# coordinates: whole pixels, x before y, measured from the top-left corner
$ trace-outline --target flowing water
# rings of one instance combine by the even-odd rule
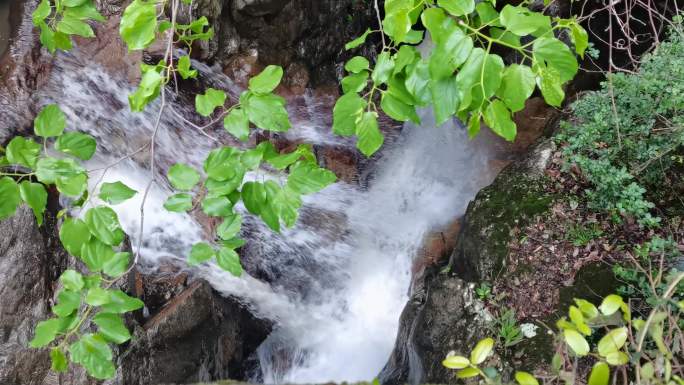
[[[242,236],[246,239],[245,253],[267,282],[248,275],[236,279],[212,264],[195,269],[196,275],[206,278],[219,293],[239,297],[259,314],[276,321],[276,328],[258,350],[261,371],[252,378],[269,383],[372,380],[380,371],[390,354],[397,332],[400,313],[407,299],[413,259],[427,234],[463,214],[467,203],[481,187],[491,180],[489,162],[494,156],[482,139],[469,141],[462,127],[452,123],[435,128],[430,112],[422,112],[422,126],[406,125],[397,139],[387,146],[373,167],[367,188],[361,188],[340,182],[307,199],[298,224],[278,235],[247,214]],[[151,136],[159,104],[154,102],[144,113],[130,113],[126,97],[132,90],[127,81],[112,75],[75,52],[58,56],[49,83],[39,97],[41,103],[57,102],[68,116],[69,128],[86,131],[96,137],[99,145],[97,158],[90,162],[89,169],[108,165],[135,151]],[[163,117],[157,137],[156,159],[159,173],[146,203],[142,261],[149,269],[169,260],[182,266],[191,244],[204,238],[204,230],[192,216],[164,212],[161,204],[171,192],[161,175],[174,162],[184,162],[201,169],[202,159],[217,144],[187,125],[170,112]],[[330,135],[330,111],[310,94],[299,99],[298,108],[293,110],[293,129],[288,137],[321,145],[354,146],[351,142]],[[122,180],[141,193],[150,178],[146,152],[120,161],[105,174],[93,173],[90,180]],[[116,208],[126,231],[137,245],[142,193]],[[196,63],[206,83],[237,93],[239,89],[218,70]],[[189,108],[181,96],[169,106],[185,117],[190,115]],[[283,176],[261,173],[251,178],[279,178]]]

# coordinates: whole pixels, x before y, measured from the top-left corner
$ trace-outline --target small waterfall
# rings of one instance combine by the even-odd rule
[[[277,235],[247,213],[242,236],[247,240],[246,252],[269,282],[265,282],[247,274],[238,279],[210,264],[194,270],[194,274],[207,279],[219,293],[240,298],[258,313],[277,322],[276,329],[258,350],[262,373],[254,373],[254,379],[270,383],[313,383],[370,380],[381,370],[391,352],[398,327],[399,315],[407,300],[413,258],[430,231],[462,215],[468,202],[480,188],[491,180],[489,163],[495,156],[482,137],[470,142],[463,128],[452,122],[436,128],[430,111],[423,111],[421,127],[408,124],[397,139],[381,155],[366,189],[340,182],[313,196],[307,197],[298,225]],[[69,128],[85,131],[96,137],[99,145],[97,157],[90,162],[89,169],[102,168],[134,152],[151,136],[160,102],[155,102],[142,113],[131,113],[128,107],[127,96],[132,90],[127,81],[90,62],[76,51],[72,54],[58,54],[49,83],[39,96],[41,103],[57,102],[68,116]],[[184,162],[201,169],[202,160],[216,143],[185,124],[174,114],[168,113],[163,117],[157,140],[158,182],[152,189],[146,205],[142,265],[153,268],[164,260],[182,265],[191,245],[205,237],[202,228],[191,216],[165,212],[161,205],[170,193],[163,174],[173,163]],[[142,191],[150,178],[146,152],[120,161],[104,175],[93,173],[90,180],[121,180],[140,192],[134,199],[115,207],[125,228],[136,244]],[[330,112],[309,94],[292,107],[293,127],[288,138],[322,145],[353,146],[351,141],[330,134]],[[240,91],[220,70],[195,63],[205,83],[228,90],[235,96]],[[181,93],[169,105],[182,116],[190,116],[192,105]],[[219,130],[211,133],[227,143],[231,140]]]

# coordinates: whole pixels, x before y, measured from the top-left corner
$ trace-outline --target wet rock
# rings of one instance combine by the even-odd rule
[[[354,0],[241,0],[230,2],[222,2],[215,0],[199,0],[193,7],[194,16],[206,16],[215,29],[215,38],[201,49],[200,58],[217,60],[222,63],[229,63],[253,50],[257,52],[260,65],[277,64],[286,68],[293,63],[303,63],[310,75],[311,84],[321,84],[336,80],[339,64],[351,54],[344,51],[344,43],[359,35],[375,22],[375,15],[370,6],[373,3]]]
[[[272,326],[270,322],[255,317],[248,308],[232,298],[224,298],[214,293],[206,281],[199,280],[193,283],[179,295],[175,297],[141,327],[136,327],[135,335],[130,347],[121,354],[119,361],[122,384],[184,383],[232,378],[237,379],[245,379],[246,373],[256,365],[253,355],[259,345],[271,331]]]
[[[0,222],[0,286],[0,384],[41,384],[50,367],[48,349],[33,349],[28,347],[28,343],[33,337],[35,327],[38,322],[50,317],[50,304],[56,288],[55,281],[65,268],[69,257],[60,247],[55,225],[56,199],[51,199],[51,209],[47,211],[44,226],[38,227],[32,211],[23,205],[13,217]]]
[[[395,347],[389,360],[378,377],[382,384],[452,383],[456,381],[453,371],[444,368],[441,362],[451,350],[458,354],[468,356],[472,348],[479,340],[487,335],[487,326],[493,319],[474,294],[473,286],[459,278],[439,272],[437,268],[432,268],[424,281],[424,286],[416,290],[412,295],[400,318],[400,327]]]

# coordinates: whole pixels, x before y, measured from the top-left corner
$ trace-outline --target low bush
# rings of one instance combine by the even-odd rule
[[[624,217],[631,216],[644,226],[653,227],[658,225],[660,218],[652,215],[651,210],[655,205],[648,198],[651,192],[664,185],[668,171],[679,158],[676,154],[684,142],[684,29],[679,25],[672,29],[669,39],[643,60],[639,73],[633,74],[620,73],[609,75],[600,90],[588,93],[572,105],[573,120],[562,123],[557,139],[562,145],[567,170],[574,165],[581,169],[582,176],[594,187],[586,191],[590,208],[607,211],[618,221]]]

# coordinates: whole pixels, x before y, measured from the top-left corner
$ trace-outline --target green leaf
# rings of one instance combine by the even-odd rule
[[[550,17],[546,16],[539,12],[531,11],[523,6],[513,6],[509,4],[502,9],[500,16],[500,22],[506,29],[517,35],[521,36],[528,35],[540,29],[549,29],[551,26],[551,21]]]
[[[85,263],[89,270],[93,272],[97,272],[101,271],[105,263],[113,257],[115,253],[111,246],[107,245],[96,238],[91,238],[88,242],[83,245],[80,255],[81,260]]]
[[[33,211],[39,226],[43,224],[43,215],[45,211],[47,203],[47,193],[43,185],[38,183],[32,183],[25,180],[19,186],[20,195],[22,199]],[[0,197],[4,197],[1,191],[0,193]]]
[[[85,222],[77,218],[67,218],[60,228],[59,235],[61,243],[70,254],[77,257],[81,257],[82,247],[90,240],[91,235]]]
[[[357,147],[365,156],[369,157],[375,153],[382,145],[384,141],[384,137],[379,129],[377,119],[378,116],[376,112],[364,112],[360,117],[357,123],[356,130],[356,134],[358,138]]]
[[[20,190],[17,184],[12,178],[6,176],[1,178],[0,179],[0,221],[14,215],[15,212],[21,201]]]
[[[122,38],[128,46],[129,51],[143,49],[150,45],[155,38],[155,32],[157,28],[157,13],[154,1],[134,0],[125,10],[121,19],[119,31]]]
[[[88,0],[61,0],[61,4],[66,7],[75,7],[79,6],[83,4],[87,1],[90,1]]]
[[[553,68],[540,68],[538,71],[539,78],[538,76],[537,82],[546,103],[552,106],[560,107],[565,96],[562,86],[561,80],[558,71]]]
[[[111,313],[105,313],[101,312],[93,317],[93,322],[99,327],[98,332],[109,341],[117,344],[121,344],[131,339],[131,335],[126,327],[120,315]]]
[[[68,179],[80,175],[85,174],[85,169],[71,158],[59,159],[48,157],[46,158],[41,158],[36,164],[36,176],[40,182],[47,184],[57,183],[59,179],[64,178]]]
[[[263,184],[256,182],[246,182],[242,187],[241,195],[244,204],[248,211],[256,215],[260,214],[263,207],[266,203],[266,192],[264,188]]]
[[[209,216],[218,217],[224,217],[232,214],[233,213],[231,201],[227,197],[221,196],[216,197],[207,197],[203,199],[202,204],[202,209],[205,214]]]
[[[529,67],[524,65],[513,64],[506,68],[503,74],[501,87],[496,93],[512,112],[516,112],[523,109],[525,105],[525,101],[532,95],[535,87],[535,75]]]
[[[433,100],[433,107],[436,125],[440,126],[455,114],[458,108],[460,101],[460,97],[458,85],[456,81],[456,77],[451,77],[431,81],[431,89]]]
[[[263,148],[257,147],[243,152],[240,157],[240,160],[245,169],[249,170],[253,170],[257,169],[260,165],[263,157]]]
[[[240,153],[237,149],[230,147],[221,147],[211,151],[204,162],[204,170],[209,178],[221,182],[229,180],[233,178],[242,171],[242,165],[240,159]]]
[[[78,197],[82,195],[86,190],[87,186],[87,175],[84,173],[77,173],[79,174],[61,176],[57,179],[55,183],[57,188],[62,194],[73,197]]]
[[[192,190],[199,182],[201,177],[199,173],[193,168],[185,164],[177,163],[168,170],[168,177],[169,181],[173,187],[179,190]]]
[[[447,368],[452,369],[462,369],[467,367],[470,365],[470,361],[467,357],[453,355],[451,356],[447,356],[445,360],[442,361],[442,365]]]
[[[287,227],[292,227],[296,223],[298,216],[298,210],[302,205],[301,197],[290,185],[286,185],[285,188],[281,189],[279,195],[276,200],[272,203],[277,207],[280,217]]]
[[[449,28],[445,28],[439,44],[434,48],[430,57],[429,64],[430,73],[432,79],[450,78],[456,69],[467,60],[473,48],[473,41],[471,37],[467,36],[454,24]]]
[[[34,131],[37,136],[44,137],[53,137],[60,136],[63,132],[66,125],[66,118],[64,114],[58,106],[54,104],[46,105],[38,114],[34,121]]]
[[[584,59],[584,53],[588,46],[588,35],[586,30],[580,25],[575,21],[570,25],[571,30],[571,34],[576,53]]]
[[[398,53],[395,56],[395,64],[393,72],[395,74],[397,74],[404,70],[406,67],[414,63],[420,59],[420,55],[417,51],[415,47],[410,45],[402,45],[399,49]]]
[[[72,44],[70,36],[64,33],[57,31],[58,32],[54,32],[54,43],[56,48],[66,51],[70,50],[72,48]]]
[[[92,235],[94,236],[107,245],[116,246],[120,244],[123,240],[125,235],[119,223],[117,214],[111,208],[102,206],[88,210],[85,216],[85,221]]]
[[[610,377],[610,369],[608,365],[604,362],[597,362],[593,367],[588,380],[588,385],[608,385]]]
[[[517,371],[515,374],[515,378],[519,385],[539,385],[539,383],[535,377],[527,372]]]
[[[356,121],[366,105],[366,101],[354,93],[348,93],[339,98],[336,103],[333,110],[333,132],[338,135],[347,136],[353,135],[356,131]]]
[[[406,78],[405,85],[407,90],[413,97],[416,102],[415,104],[421,106],[425,106],[432,102],[432,98],[430,84],[429,64],[425,61],[419,60],[408,72],[408,77]]]
[[[420,120],[413,106],[404,103],[390,93],[387,92],[382,94],[381,103],[381,108],[387,115],[396,120],[404,122],[410,120],[419,124]]]
[[[117,278],[121,276],[128,270],[130,258],[130,252],[117,252],[111,257],[105,260],[102,266],[103,272],[109,276],[115,278]]]
[[[92,136],[78,132],[67,132],[60,136],[55,143],[55,148],[59,151],[76,157],[83,160],[90,160],[96,151],[96,141]]]
[[[215,88],[208,88],[204,94],[196,95],[195,102],[195,106],[198,113],[203,116],[207,117],[211,115],[217,107],[223,106],[226,100],[226,95],[224,91],[213,89]]]
[[[386,15],[383,21],[383,30],[385,34],[391,37],[394,42],[399,43],[404,42],[405,39],[412,26],[411,20],[409,14],[409,9],[402,9],[386,14]]]
[[[461,379],[470,378],[475,377],[480,375],[480,373],[477,369],[472,367],[468,367],[458,371],[457,373],[457,377]]]
[[[37,26],[52,13],[52,9],[49,0],[42,0],[32,14],[32,20],[34,25]]]
[[[188,265],[195,266],[207,261],[214,257],[216,252],[209,244],[203,242],[193,245],[188,259]]]
[[[591,320],[599,315],[599,312],[597,308],[591,303],[585,300],[575,298],[574,300],[578,307],[587,319]]]
[[[603,302],[599,307],[599,309],[604,316],[609,316],[616,312],[623,304],[624,302],[621,296],[615,294],[611,294],[604,298]]]
[[[183,79],[196,78],[198,74],[197,70],[191,68],[191,61],[189,55],[184,55],[179,58],[177,67],[178,71]]]
[[[108,203],[113,205],[121,203],[131,198],[137,194],[137,191],[130,188],[118,180],[117,182],[111,183],[103,183],[100,190],[99,198]]]
[[[485,361],[492,351],[494,344],[494,340],[491,338],[485,338],[477,343],[473,350],[471,351],[470,360],[474,365],[479,365]]]
[[[232,214],[225,217],[223,222],[217,229],[217,235],[223,240],[229,240],[233,238],[239,234],[241,229],[242,223],[242,219],[241,215],[237,214]]]
[[[355,56],[346,63],[344,67],[346,71],[356,74],[369,69],[370,65],[369,60],[362,56]]]
[[[179,193],[181,194],[176,194],[169,197],[164,204],[165,209],[171,212],[186,212],[193,208],[193,199],[191,195],[186,193]]]
[[[60,32],[64,33],[68,35],[76,35],[88,38],[96,36],[95,35],[91,27],[85,22],[69,14],[65,13],[62,19],[57,23],[56,30]]]
[[[46,47],[50,53],[54,53],[57,47],[55,36],[55,33],[45,22],[41,21],[38,24],[40,31],[39,39],[42,46]]]
[[[52,307],[52,312],[60,317],[66,317],[70,315],[80,307],[81,301],[81,296],[80,292],[67,290],[63,290],[59,292],[57,299],[57,304]]]
[[[240,108],[235,108],[224,118],[223,122],[224,128],[231,134],[237,138],[242,141],[248,140],[250,132],[249,127],[249,120],[247,115],[244,110]]]
[[[471,140],[473,138],[479,133],[480,129],[480,124],[481,116],[480,111],[476,111],[471,114],[471,115],[468,121],[467,132],[468,130],[468,135]]]
[[[239,255],[232,249],[224,247],[219,249],[217,256],[216,254],[217,263],[222,269],[229,272],[238,278],[242,275],[243,269],[240,263]]]
[[[25,166],[32,169],[36,169],[36,163],[40,154],[41,148],[40,144],[37,143],[32,140],[17,136],[12,139],[7,146],[6,153],[7,159],[10,164],[16,164]]]
[[[74,18],[81,20],[86,20],[91,19],[96,21],[103,22],[106,20],[97,10],[95,6],[92,1],[85,1],[80,5],[75,7],[71,7],[65,10],[64,15],[69,17]]]
[[[625,353],[621,351],[617,352],[612,352],[607,354],[606,358],[606,362],[613,366],[619,366],[627,364],[629,361],[629,356]]]
[[[291,190],[300,194],[308,194],[315,193],[320,191],[329,185],[335,182],[336,178],[335,174],[329,170],[319,167],[315,163],[307,161],[299,161],[290,168],[290,174],[288,178],[287,185]]]
[[[353,92],[357,93],[361,91],[366,88],[368,81],[369,74],[368,71],[361,71],[361,72],[349,75],[343,78],[341,82],[343,93],[348,93]]]
[[[264,189],[266,193],[266,201],[261,210],[260,216],[265,223],[275,232],[280,232],[280,217],[279,206],[277,202],[280,198],[282,189],[278,183],[272,180],[264,182]]]
[[[452,15],[455,16],[462,16],[467,15],[471,13],[475,10],[475,0],[438,0],[437,2],[438,6],[444,9]]]
[[[459,110],[464,110],[472,105],[477,108],[483,104],[484,100],[492,96],[499,87],[501,82],[504,66],[503,60],[498,55],[488,54],[480,48],[474,48],[467,60],[457,75],[456,79],[462,93],[462,99]]]
[[[578,308],[574,306],[570,306],[569,311],[569,315],[570,319],[575,326],[578,331],[583,334],[587,336],[591,335],[592,331],[584,321],[583,315]]]
[[[81,364],[89,375],[97,379],[108,379],[114,377],[116,369],[112,363],[112,352],[103,336],[99,334],[91,334],[89,333],[84,335],[77,341],[70,345],[69,350],[71,360],[76,363]]]
[[[491,102],[487,107],[483,115],[485,123],[498,135],[511,142],[515,139],[517,132],[516,125],[511,118],[511,113],[505,105],[504,103],[497,99]]]
[[[599,354],[603,357],[607,357],[611,353],[618,351],[623,347],[628,337],[628,332],[626,327],[623,327],[614,329],[609,332],[599,341],[598,346],[598,350]]]
[[[274,65],[269,65],[259,74],[253,77],[249,81],[249,89],[255,93],[260,94],[267,94],[272,92],[279,85],[283,75],[283,71],[282,67]]]
[[[63,327],[63,321],[57,318],[53,318],[45,321],[42,321],[37,324],[34,337],[30,342],[30,347],[35,348],[39,348],[44,347],[48,345],[56,338],[57,334],[61,332]]]
[[[487,25],[497,27],[503,26],[498,19],[499,18],[499,14],[490,2],[481,2],[476,4],[475,9],[480,19],[480,25]]]
[[[67,370],[68,362],[66,356],[60,348],[54,348],[50,350],[51,366],[51,370],[58,372],[64,372]]]
[[[349,42],[345,45],[345,50],[349,50],[357,47],[365,43],[367,37],[372,31],[369,27],[362,35]]]
[[[89,289],[86,295],[86,304],[93,306],[101,306],[108,303],[110,300],[110,293],[106,290],[100,287],[94,287]]]
[[[581,357],[587,355],[590,349],[588,343],[582,335],[576,331],[571,329],[564,329],[563,333],[565,341],[572,350],[576,355]]]
[[[143,74],[137,90],[128,97],[131,110],[135,112],[139,112],[143,111],[145,106],[159,95],[163,80],[162,75],[155,68],[143,67]]]
[[[109,290],[109,302],[101,307],[102,312],[115,313],[125,313],[137,310],[143,307],[144,303],[137,298],[131,297],[127,295],[127,294],[120,290]]]
[[[374,69],[373,69],[371,77],[374,83],[378,85],[387,82],[394,69],[394,59],[389,52],[386,51],[379,54]]]
[[[84,284],[83,276],[75,270],[70,269],[63,272],[58,280],[61,282],[65,289],[72,291],[77,292],[83,289],[85,282]]]
[[[545,62],[547,67],[555,69],[559,73],[561,84],[573,79],[578,70],[578,64],[574,54],[570,50],[567,45],[555,38],[539,38],[534,41],[533,46],[533,56],[536,61],[541,62]]]
[[[270,94],[262,95],[252,94],[245,98],[246,105],[244,102],[243,107],[246,111],[250,121],[259,128],[277,132],[283,132],[288,130],[291,126],[287,111],[285,107],[285,99],[276,95]]]

